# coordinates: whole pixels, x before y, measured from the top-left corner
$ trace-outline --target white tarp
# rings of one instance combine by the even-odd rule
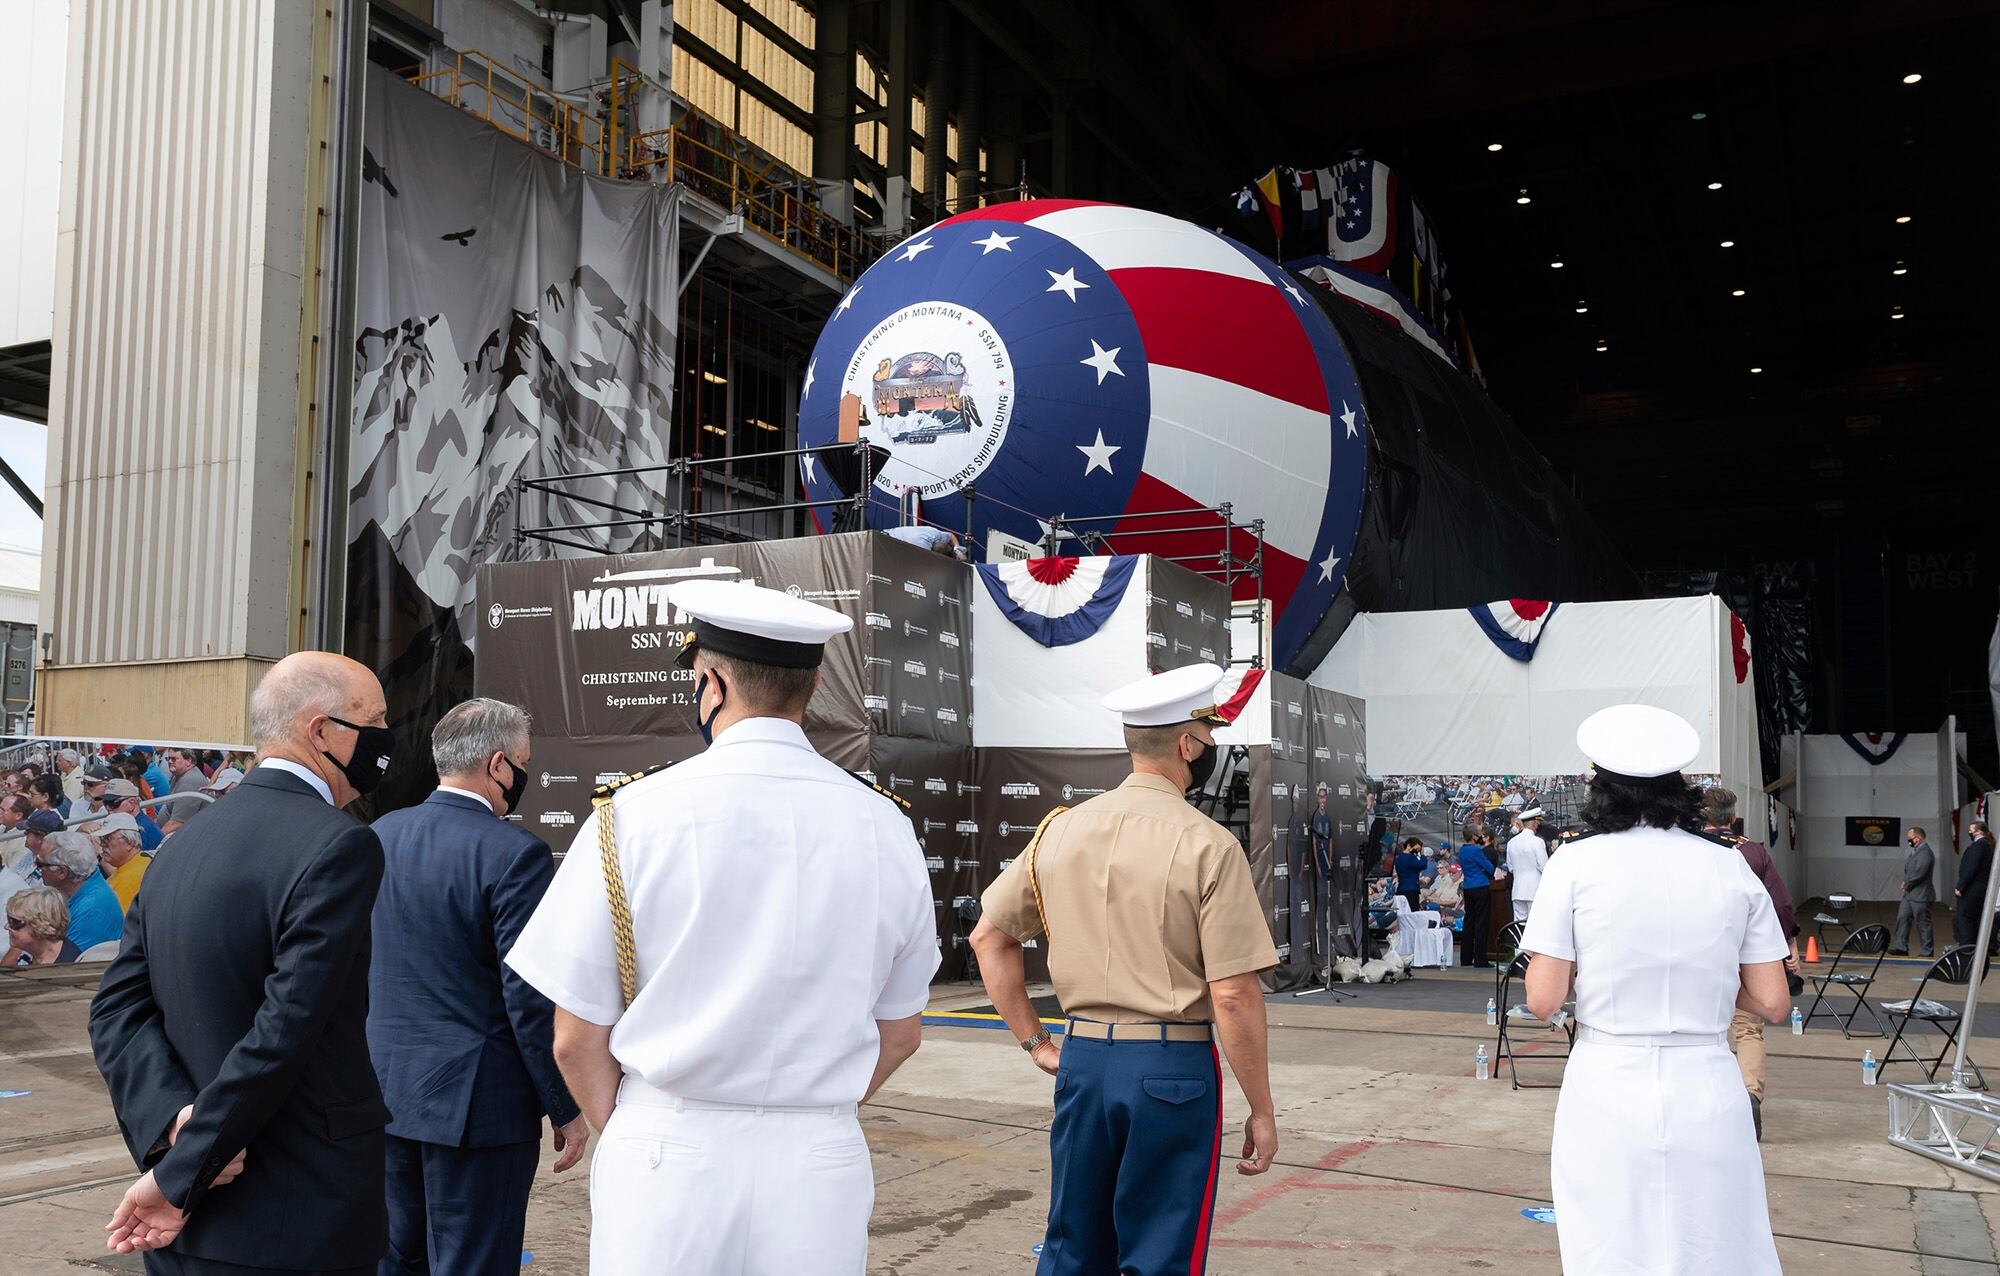
[[[973,696],[974,741],[978,746],[1008,748],[1123,749],[1121,721],[1100,706],[1105,694],[1148,675],[1148,603],[1154,559],[1140,557],[1131,580],[1108,620],[1090,637],[1067,646],[1043,647],[1004,615],[983,586],[971,586],[975,648]]]
[[[1501,652],[1466,610],[1359,614],[1309,682],[1360,697],[1369,704],[1368,766],[1372,774],[1580,774],[1588,763],[1573,742],[1576,726],[1593,711],[1617,703],[1640,702],[1672,710],[1695,724],[1704,748],[1688,771],[1716,775],[1745,795],[1761,791],[1753,679],[1737,677],[1730,614],[1718,597],[1562,604],[1546,625],[1532,662],[1520,662]]]
[[[1885,745],[1862,737],[1862,750],[1840,735],[1803,735],[1786,744],[1782,765],[1789,766],[1796,756],[1797,832],[1805,897],[1844,892],[1863,900],[1897,900],[1901,870],[1908,851],[1901,838],[1912,826],[1923,827],[1937,856],[1933,879],[1942,900],[1950,900],[1949,887],[1956,875],[1953,818],[1957,805],[1956,758],[1965,752],[1965,735],[1953,732],[1948,749],[1945,735],[1910,732],[1887,758],[1872,763],[1863,752],[1886,753]],[[1849,841],[1849,818],[1896,819],[1901,831],[1877,844]]]

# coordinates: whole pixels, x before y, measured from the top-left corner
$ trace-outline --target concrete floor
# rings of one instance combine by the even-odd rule
[[[1209,1271],[1217,1273],[1551,1273],[1559,1270],[1554,1227],[1524,1218],[1522,1210],[1548,1203],[1548,1145],[1556,1093],[1471,1079],[1475,1046],[1492,1038],[1482,1019],[1491,980],[1482,974],[1429,972],[1410,986],[1362,990],[1358,1002],[1271,999],[1273,1080],[1279,1103],[1280,1164],[1262,1178],[1238,1178],[1225,1164]],[[921,1052],[862,1115],[875,1153],[878,1190],[871,1272],[1030,1274],[1046,1208],[1050,1082],[1027,1063],[1003,1030],[931,1026]],[[1886,1091],[1858,1084],[1859,1043],[1820,1027],[1801,1039],[1773,1031],[1765,1158],[1773,1225],[1787,1270],[1827,1275],[1990,1276],[1996,1269],[2000,1187],[1893,1148],[1884,1140]],[[99,1229],[131,1175],[85,1040],[84,1016],[95,973],[74,968],[0,977],[0,1089],[31,1092],[0,1100],[0,1264],[7,1276],[141,1269],[134,1259],[103,1256]],[[583,1169],[555,1178],[547,1155],[528,1218],[529,1272],[583,1273],[588,1213]],[[964,1011],[985,1001],[975,988],[939,988],[934,1012]],[[1524,1063],[1523,1074],[1554,1081],[1560,1063]],[[1241,1104],[1231,1085],[1228,1121],[1240,1131]],[[1906,1066],[1887,1079],[1914,1079]]]

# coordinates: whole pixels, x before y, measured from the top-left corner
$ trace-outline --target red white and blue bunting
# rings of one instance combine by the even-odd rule
[[[1879,766],[1890,760],[1904,743],[1907,733],[1899,732],[1891,734],[1869,732],[1865,733],[1842,733],[1841,737],[1855,753],[1872,766]]]
[[[1509,599],[1467,609],[1479,627],[1503,653],[1518,661],[1527,662],[1532,659],[1546,626],[1559,604],[1540,600]]]
[[[1046,648],[1071,645],[1094,636],[1117,608],[1131,580],[1137,555],[1086,558],[1048,557],[1019,562],[979,565],[978,574],[999,610],[1024,633]]]

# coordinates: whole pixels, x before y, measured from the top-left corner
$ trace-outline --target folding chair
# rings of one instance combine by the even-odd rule
[[[1855,1036],[1878,1037],[1887,1035],[1887,1029],[1866,998],[1889,946],[1890,933],[1887,927],[1879,924],[1860,928],[1849,935],[1826,974],[1809,976],[1816,989],[1815,997],[1802,1022],[1808,1026],[1818,1014],[1824,1013],[1842,1025],[1843,1036],[1852,1040]],[[1855,1004],[1844,1020],[1827,999],[1827,995],[1833,987],[1843,988],[1855,997]],[[1856,1034],[1851,1028],[1855,1018],[1865,1009],[1876,1026],[1877,1032]],[[1866,965],[1866,974],[1857,969],[1841,970],[1842,963],[1854,958],[1850,966],[1858,966],[1872,954],[1873,961]],[[1819,1009],[1823,1002],[1829,1007],[1823,1012]]]
[[[1852,934],[1854,929],[1849,921],[1837,914],[1851,910],[1854,906],[1854,896],[1844,893],[1832,893],[1818,900],[1820,907],[1812,919],[1816,926],[1816,933],[1821,949],[1828,947],[1825,929],[1828,925],[1838,926]],[[1814,901],[1808,901],[1809,908]]]
[[[1916,993],[1908,999],[1882,1003],[1882,1009],[1896,1023],[1895,1032],[1878,1066],[1884,1070],[1893,1060],[1898,1045],[1925,1071],[1927,1081],[1934,1081],[1939,1068],[1956,1044],[1961,1017],[1960,1009],[1943,1002],[1926,999],[1923,994],[1932,980],[1945,984],[1966,985],[1972,976],[1975,966],[1975,945],[1953,947],[1940,956],[1918,981]],[[1928,1023],[1942,1034],[1943,1040],[1936,1057],[1927,1058],[1919,1053],[1905,1036],[1905,1031],[1912,1021]],[[1981,1090],[1986,1088],[1982,1072],[1968,1054],[1967,1061]]]
[[[1565,1037],[1565,1046],[1559,1054],[1538,1052],[1530,1057],[1536,1060],[1566,1060],[1573,1049],[1575,1036],[1575,1021],[1571,1003],[1566,1002],[1553,1021],[1544,1021],[1537,1017],[1525,1003],[1512,1003],[1511,994],[1516,981],[1524,981],[1532,953],[1517,950],[1511,960],[1500,966],[1496,976],[1495,1006],[1498,1029],[1495,1056],[1495,1068],[1503,1057],[1508,1065],[1513,1089],[1559,1087],[1561,1082],[1524,1084],[1519,1081],[1515,1053],[1510,1034],[1510,1025],[1560,1028]]]
[[[1500,950],[1508,955],[1510,959],[1519,952],[1526,925],[1526,921],[1512,921],[1500,929],[1498,936]]]

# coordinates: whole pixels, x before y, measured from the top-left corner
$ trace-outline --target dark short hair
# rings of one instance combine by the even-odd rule
[[[1707,826],[1718,827],[1728,825],[1736,818],[1738,797],[1734,791],[1715,785],[1702,791],[1702,817]]]
[[[1702,791],[1678,772],[1651,778],[1613,777],[1599,771],[1590,781],[1588,793],[1579,813],[1582,822],[1596,834],[1620,832],[1636,827],[1694,829],[1701,813]]]
[[[1925,829],[1919,826],[1912,826],[1907,832],[1914,834],[1920,838],[1926,838],[1927,834]]]
[[[803,715],[817,684],[818,669],[786,668],[756,663],[704,649],[700,653],[710,667],[720,673],[731,694],[738,696],[745,707],[765,714]]]
[[[37,775],[33,781],[31,787],[45,796],[53,803],[60,803],[64,795],[62,782],[53,775]]]

